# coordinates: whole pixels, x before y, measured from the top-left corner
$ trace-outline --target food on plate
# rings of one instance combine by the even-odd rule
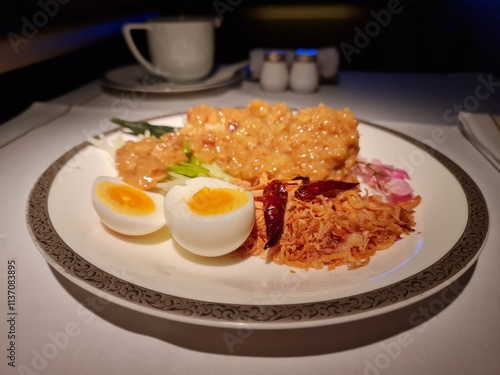
[[[267,241],[264,246],[264,249],[267,249],[276,245],[277,245],[281,237],[283,230],[286,207],[288,199],[288,193],[285,184],[278,180],[274,180],[263,189],[263,210],[266,229]]]
[[[128,141],[115,152],[116,168],[125,182],[146,192],[162,191],[165,195],[165,219],[174,239],[183,247],[197,255],[216,256],[233,251],[240,255],[256,255],[280,264],[301,268],[334,268],[344,264],[350,269],[366,265],[376,251],[388,248],[415,229],[414,211],[420,201],[407,181],[410,176],[404,171],[376,160],[370,162],[360,157],[358,123],[349,109],[335,110],[324,105],[293,111],[284,103],[270,104],[257,99],[244,108],[216,108],[202,104],[187,111],[187,122],[183,128],[176,129],[166,126],[154,130],[148,123],[130,123],[120,124],[136,133],[146,131],[135,141]]]
[[[119,233],[132,236],[137,236],[149,234],[154,232],[165,226],[165,221],[163,209],[163,205],[164,197],[160,194],[143,191],[122,182],[121,178],[103,176],[96,179],[93,185],[92,194],[92,203],[103,224],[109,228]]]
[[[370,187],[387,198],[391,203],[404,202],[413,198],[413,190],[407,180],[411,178],[405,170],[382,164],[381,160],[374,159],[370,162],[362,158],[358,157],[354,172],[357,176],[359,180],[365,183]]]
[[[421,198],[417,196],[403,202],[393,203],[384,201],[383,196],[377,195],[369,195],[362,191],[357,184],[337,186],[307,199],[300,199],[301,193],[296,193],[309,184],[306,180],[293,180],[284,182],[288,195],[286,210],[282,232],[278,243],[268,251],[264,250],[269,237],[267,230],[265,200],[265,189],[274,182],[263,176],[261,183],[251,189],[255,197],[256,215],[256,224],[252,233],[238,251],[243,254],[259,255],[271,260],[278,264],[284,264],[298,268],[333,269],[337,266],[347,265],[350,270],[366,265],[376,251],[389,248],[404,235],[411,233],[415,224],[413,213]]]
[[[273,105],[256,99],[244,108],[218,108],[202,105],[190,109],[187,113],[187,122],[184,127],[175,132],[166,133],[159,138],[148,137],[139,142],[129,142],[117,151],[116,164],[119,172],[126,182],[137,187],[149,190],[155,188],[157,183],[168,177],[167,165],[174,165],[189,160],[185,152],[184,143],[187,139],[193,155],[202,163],[215,165],[234,178],[245,182],[250,185],[255,185],[263,173],[267,173],[269,178],[290,179],[299,176],[308,177],[312,180],[331,179],[356,182],[356,178],[352,173],[359,149],[358,142],[357,121],[349,109],[335,110],[324,105],[303,109],[295,113],[284,102]]]
[[[175,185],[166,193],[164,206],[166,222],[173,238],[185,249],[195,254],[205,256],[218,256],[226,254],[236,249],[245,242],[253,228],[255,211],[253,195],[247,190],[221,180],[207,177],[198,177],[186,180],[184,184]]]
[[[111,121],[121,126],[130,130],[132,134],[137,135],[141,135],[147,132],[152,136],[158,138],[162,136],[163,134],[175,131],[175,128],[168,126],[162,126],[152,125],[146,122],[139,121],[133,122],[120,119],[114,117]]]
[[[326,194],[336,190],[348,190],[356,187],[359,183],[354,183],[332,180],[323,180],[311,182],[308,180],[310,179],[296,178],[303,181],[303,183],[294,193],[295,197],[302,200],[307,201],[312,200],[320,195],[326,195]]]

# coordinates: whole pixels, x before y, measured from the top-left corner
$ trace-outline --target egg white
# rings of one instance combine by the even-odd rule
[[[125,183],[118,177],[114,177],[100,176],[94,182],[92,192],[92,202],[95,210],[99,216],[103,224],[114,231],[125,235],[134,236],[146,235],[154,232],[165,226],[165,219],[163,207],[164,203],[164,197],[160,194],[143,191],[141,191],[153,200],[155,207],[154,212],[146,215],[137,215],[127,214],[115,211],[103,202],[96,194],[96,188],[99,183],[106,181],[131,187]]]
[[[250,192],[237,186],[218,179],[206,177],[198,177],[186,181],[184,185],[178,185],[171,188],[165,198],[165,218],[172,237],[184,248],[190,252],[202,256],[213,257],[227,254],[233,251],[243,244],[251,232],[254,224],[255,216],[254,199]],[[216,215],[199,215],[191,211],[188,204],[194,194],[204,187],[215,188],[226,188],[242,190],[249,198],[245,205],[229,212]]]

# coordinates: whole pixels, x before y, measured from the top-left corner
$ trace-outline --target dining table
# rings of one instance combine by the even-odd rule
[[[0,126],[0,260],[1,374],[206,374],[389,374],[500,374],[500,173],[464,132],[460,115],[500,117],[500,78],[487,72],[417,73],[340,70],[335,82],[322,82],[313,94],[298,94],[288,90],[277,93],[263,91],[258,82],[243,76],[224,85],[193,90],[153,90],[140,81],[132,88],[112,87],[101,78],[51,100],[33,103],[28,109]],[[162,247],[161,243],[142,243],[145,259],[137,254],[121,260],[120,249],[107,250],[106,244],[123,243],[124,254],[131,252],[125,238],[95,239],[93,228],[102,236],[114,236],[103,230],[91,211],[90,194],[77,178],[63,185],[86,168],[90,138],[113,133],[117,127],[112,118],[140,121],[183,114],[201,104],[217,107],[245,107],[256,98],[272,104],[283,102],[295,110],[323,105],[337,109],[349,109],[373,138],[362,141],[382,153],[409,151],[399,165],[415,175],[422,201],[415,212],[424,211],[426,220],[414,236],[419,239],[416,252],[403,259],[390,249],[377,255],[361,269],[295,270],[283,265],[265,264],[266,272],[303,276],[274,286],[269,280],[253,281],[252,288],[231,267],[241,270],[247,260],[234,264],[202,263],[187,256],[179,261],[198,270],[183,278],[165,263],[157,267],[156,256],[148,255],[147,246]],[[399,263],[383,274],[378,258]],[[64,190],[68,198],[61,203],[55,191]],[[361,286],[362,272],[373,272]]]

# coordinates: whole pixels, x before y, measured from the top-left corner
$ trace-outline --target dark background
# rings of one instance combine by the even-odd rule
[[[133,15],[164,16],[199,14],[222,16],[222,26],[217,30],[216,55],[218,62],[225,63],[246,59],[250,49],[257,47],[280,48],[317,47],[349,45],[355,48],[357,30],[364,30],[374,19],[373,13],[387,10],[390,4],[399,4],[400,13],[392,15],[390,21],[356,53],[342,57],[341,70],[351,70],[447,74],[458,72],[474,72],[500,75],[500,1],[488,0],[443,0],[439,1],[397,0],[318,1],[202,0],[172,1],[168,0],[62,0],[58,11],[40,32],[46,33],[55,32],[64,34],[65,27],[85,26],[88,33],[93,33],[92,25],[109,25],[110,30],[106,37],[54,57],[0,73],[0,124],[27,108],[32,102],[49,100],[99,77],[109,69],[134,62],[115,23]],[[40,10],[40,2],[58,0],[0,0],[0,36],[6,37],[11,31],[20,35],[24,17],[29,19]],[[0,64],[4,52],[0,49]]]

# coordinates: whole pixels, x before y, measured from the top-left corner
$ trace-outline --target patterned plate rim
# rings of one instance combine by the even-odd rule
[[[359,120],[360,124],[368,125],[389,133],[409,142],[427,152],[448,169],[462,187],[467,200],[468,216],[466,227],[455,245],[439,260],[416,274],[384,287],[355,295],[329,300],[308,303],[276,305],[243,305],[194,300],[151,290],[114,276],[93,265],[68,246],[59,236],[51,222],[48,210],[48,198],[50,189],[57,174],[72,157],[90,144],[85,142],[68,151],[49,166],[34,185],[29,197],[26,210],[28,228],[34,242],[49,264],[68,279],[90,292],[110,300],[120,305],[152,315],[176,321],[219,327],[236,327],[244,323],[247,327],[262,329],[297,328],[335,324],[368,317],[397,309],[412,303],[415,298],[437,292],[456,279],[472,266],[479,255],[487,236],[489,221],[487,206],[483,195],[478,186],[466,172],[450,159],[431,147],[397,131],[367,121]]]

